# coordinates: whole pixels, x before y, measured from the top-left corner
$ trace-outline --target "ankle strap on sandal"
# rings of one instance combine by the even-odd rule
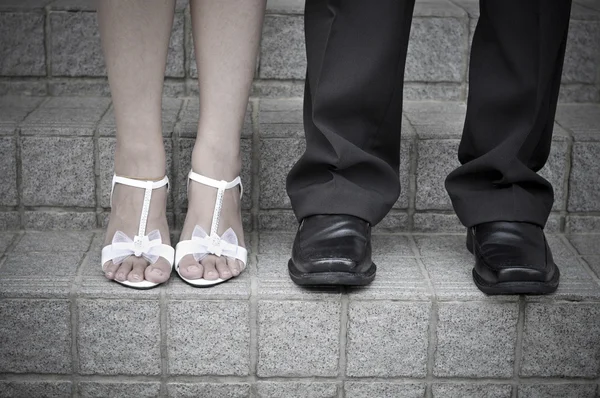
[[[154,181],[150,180],[146,181],[133,179],[119,176],[113,174],[110,203],[112,208],[112,199],[114,188],[117,183],[138,188],[146,189],[145,190],[144,200],[141,214],[139,228],[137,236],[141,237],[145,236],[148,215],[152,192],[154,190],[162,187],[166,185],[168,191],[169,185],[169,180],[167,176],[158,181]]]

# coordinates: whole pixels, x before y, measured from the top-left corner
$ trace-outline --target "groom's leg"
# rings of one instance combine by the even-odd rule
[[[519,221],[544,226],[553,205],[553,190],[549,182],[536,173],[544,166],[549,154],[568,29],[571,0],[480,0],[480,18],[474,35],[471,54],[468,107],[463,135],[459,150],[459,159],[462,165],[448,176],[446,186],[458,217],[468,227],[491,221]]]
[[[304,122],[306,138],[306,151],[291,171],[287,180],[287,189],[294,210],[299,220],[318,214],[343,214],[355,216],[367,221],[372,225],[380,221],[391,208],[399,194],[399,155],[404,68],[414,0],[380,0],[373,2],[362,0],[307,0],[305,14],[306,49],[308,62],[304,107]]]
[[[571,0],[480,0],[480,17],[473,41],[470,69],[470,85],[466,121],[459,152],[460,167],[448,176],[446,185],[457,214],[463,224],[469,227],[467,245],[475,256],[474,281],[478,288],[487,294],[542,294],[554,292],[558,288],[560,274],[542,231],[553,205],[553,189],[549,182],[536,173],[544,166],[549,154],[567,36],[571,4]]]

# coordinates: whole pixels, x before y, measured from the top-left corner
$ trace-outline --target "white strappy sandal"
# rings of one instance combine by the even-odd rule
[[[175,268],[182,280],[193,286],[202,287],[212,286],[229,280],[219,278],[214,280],[200,279],[188,279],[181,275],[179,271],[179,264],[182,258],[187,255],[192,254],[196,261],[200,261],[209,254],[234,258],[241,261],[243,265],[242,271],[245,269],[247,261],[247,249],[238,245],[238,239],[232,228],[227,229],[221,237],[217,234],[220,218],[223,199],[225,190],[240,186],[240,199],[243,194],[243,188],[240,177],[235,178],[232,182],[214,180],[190,171],[188,178],[188,186],[190,180],[218,189],[216,200],[211,226],[210,235],[207,234],[202,227],[196,225],[193,231],[191,240],[180,241],[176,246],[175,264]]]
[[[127,178],[114,175],[112,180],[111,197],[111,207],[114,188],[117,183],[139,188],[145,189],[145,195],[141,214],[138,234],[132,239],[122,231],[117,231],[113,237],[111,244],[106,246],[102,249],[102,258],[101,262],[103,271],[107,262],[111,261],[115,264],[120,264],[129,256],[143,257],[152,264],[156,262],[160,256],[167,260],[171,266],[172,271],[174,256],[174,249],[170,246],[162,243],[161,233],[157,230],[153,230],[146,236],[146,226],[151,198],[152,191],[166,185],[168,190],[169,181],[167,175],[159,181],[146,181]],[[114,279],[114,281],[126,286],[138,289],[148,289],[159,285],[160,284],[144,280],[139,282],[121,281]]]

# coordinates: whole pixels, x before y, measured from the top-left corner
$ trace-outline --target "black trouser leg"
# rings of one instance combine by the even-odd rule
[[[480,0],[480,17],[474,36],[471,54],[469,95],[467,113],[463,135],[459,150],[459,159],[462,165],[447,177],[446,186],[456,212],[462,223],[467,226],[494,221],[517,221],[545,225],[553,204],[553,190],[550,183],[537,174],[548,158],[561,76],[570,14],[571,0]]]
[[[305,15],[306,46],[308,63],[304,106],[304,121],[307,150],[290,172],[287,181],[287,191],[298,219],[317,214],[346,214],[359,217],[373,224],[379,222],[393,206],[399,194],[399,156],[403,78],[414,0],[380,0],[373,2],[362,0],[307,0]]]

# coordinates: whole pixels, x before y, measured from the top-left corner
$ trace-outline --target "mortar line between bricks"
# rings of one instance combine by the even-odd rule
[[[427,283],[431,296],[430,316],[428,326],[428,340],[426,370],[426,385],[425,396],[429,398],[433,397],[432,387],[432,383],[434,380],[434,363],[437,346],[437,329],[439,314],[439,308],[436,294],[431,277],[420,257],[416,257],[415,259]],[[413,235],[409,235],[408,241],[413,254],[420,256],[420,252]]]
[[[46,92],[49,93],[49,78],[52,72],[51,68],[52,64],[51,40],[52,36],[50,18],[51,13],[48,6],[43,9],[44,23],[44,49],[46,73]]]
[[[252,241],[251,245],[252,251],[251,257],[255,267],[247,267],[247,272],[250,272],[250,286],[249,309],[249,315],[248,319],[249,323],[249,377],[252,382],[250,388],[251,396],[257,396],[257,392],[255,390],[256,381],[258,381],[258,330],[259,326],[258,315],[258,294],[257,277],[256,273],[258,264],[258,231],[251,231]]]
[[[100,178],[100,168],[99,139],[100,135],[99,126],[103,119],[112,107],[112,99],[102,114],[95,125],[93,131],[92,140],[94,153],[93,156],[94,184],[95,193],[94,197],[96,202],[95,204],[96,224],[97,227],[102,227],[102,218],[103,210],[101,206],[101,198],[102,196]]]
[[[524,334],[525,312],[526,303],[523,295],[520,295],[518,305],[518,318],[516,327],[517,329],[514,358],[512,388],[512,398],[518,398],[518,388],[520,384],[520,373],[523,355],[523,338]]]
[[[417,186],[416,182],[417,176],[416,177],[417,170],[418,156],[417,145],[418,141],[414,127],[407,116],[403,112],[403,117],[407,122],[411,130],[411,138],[405,141],[411,144],[408,153],[409,159],[408,182],[408,196],[407,194],[408,202],[407,212],[408,224],[408,231],[414,231],[414,216],[416,212],[416,192]]]
[[[260,107],[260,100],[254,99],[248,100],[252,104],[251,123],[252,134],[251,141],[251,166],[252,196],[250,212],[252,219],[252,227],[253,231],[258,231],[259,227],[259,222],[260,190],[260,139],[259,117]]]
[[[340,326],[338,348],[339,346],[338,369],[338,379],[343,387],[347,370],[347,356],[348,338],[349,308],[349,298],[347,288],[343,287],[340,298]]]
[[[161,364],[160,387],[159,396],[167,396],[167,386],[169,370],[168,367],[168,321],[167,306],[166,289],[162,289],[159,293],[159,315],[160,337],[160,348]]]

